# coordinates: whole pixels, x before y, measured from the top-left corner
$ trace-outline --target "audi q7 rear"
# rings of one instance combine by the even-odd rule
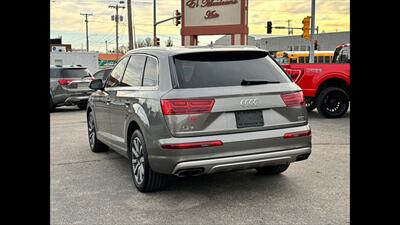
[[[255,168],[260,174],[278,174],[286,170],[291,162],[307,159],[311,152],[311,131],[309,125],[302,90],[292,82],[277,63],[263,50],[245,47],[227,48],[146,48],[132,51],[127,54],[127,65],[124,73],[117,76],[112,71],[109,79],[120,79],[117,85],[112,85],[100,88],[89,98],[88,117],[90,142],[92,151],[97,151],[106,145],[114,149],[131,160],[133,182],[140,191],[151,191],[163,188],[168,174],[177,176],[200,175],[234,170]],[[116,116],[116,106],[109,106],[109,110],[101,109],[104,116],[100,119],[97,115],[94,99],[105,95],[109,94],[111,105],[114,97],[116,102],[126,102],[122,109],[124,116]],[[125,84],[133,80],[129,67],[141,67],[139,56],[146,57],[140,75],[139,87]],[[152,87],[147,87],[148,79],[148,60],[153,61],[152,70],[158,76],[151,76],[157,83]],[[104,128],[108,119],[110,128],[106,132]]]

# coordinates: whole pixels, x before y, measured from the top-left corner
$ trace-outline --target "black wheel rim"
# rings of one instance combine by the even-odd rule
[[[341,114],[346,108],[347,100],[347,96],[343,93],[339,91],[334,91],[325,96],[324,101],[323,100],[325,107],[325,111],[331,114]]]
[[[132,169],[134,177],[136,183],[140,185],[143,181],[144,177],[144,163],[143,146],[139,138],[135,137],[132,142],[131,147],[131,151]]]
[[[88,126],[88,130],[89,142],[90,146],[93,150],[94,146],[95,140],[95,126],[93,116],[90,115],[89,117]]]

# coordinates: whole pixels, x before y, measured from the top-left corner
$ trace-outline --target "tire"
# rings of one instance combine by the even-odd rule
[[[268,166],[257,168],[256,169],[259,174],[266,175],[274,175],[279,174],[287,170],[290,164],[289,162],[288,164],[284,164],[271,166]]]
[[[55,107],[53,103],[51,96],[49,99],[50,99],[49,102],[49,110],[50,112],[54,112]]]
[[[87,105],[86,101],[85,103],[79,103],[77,104],[78,108],[82,110],[86,110],[87,106]]]
[[[150,166],[148,159],[148,155],[145,142],[142,134],[139,130],[135,130],[132,135],[130,143],[128,152],[130,161],[132,177],[134,183],[137,189],[141,192],[151,192],[161,190],[165,188],[167,184],[167,175],[161,174],[153,171]]]
[[[105,152],[109,150],[109,147],[97,139],[96,133],[96,129],[94,119],[93,113],[91,112],[90,112],[87,120],[88,126],[88,134],[89,144],[91,151],[96,153],[101,152]]]
[[[322,90],[318,96],[317,99],[316,103],[318,111],[322,115],[327,118],[339,118],[343,116],[347,111],[349,107],[349,97],[345,91],[343,89],[334,87],[329,87],[327,88]]]
[[[317,107],[316,103],[314,99],[308,99],[310,100],[306,100],[306,108],[308,112],[310,112],[314,110],[316,107],[317,109]]]

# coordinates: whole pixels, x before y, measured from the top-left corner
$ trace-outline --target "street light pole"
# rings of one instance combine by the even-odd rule
[[[129,43],[129,50],[132,50],[133,48],[133,42],[132,25],[132,21],[131,4],[131,0],[127,0],[128,19],[128,27]]]
[[[156,46],[156,25],[157,27],[156,20],[156,0],[153,0],[153,46]]]
[[[310,44],[310,52],[309,63],[314,63],[314,39],[315,21],[315,0],[311,0],[311,27]]]

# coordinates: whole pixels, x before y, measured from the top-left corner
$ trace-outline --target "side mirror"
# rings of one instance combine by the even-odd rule
[[[100,79],[94,79],[96,80],[92,80],[89,86],[89,88],[95,90],[95,91],[99,90],[103,90],[104,88],[103,81]]]

